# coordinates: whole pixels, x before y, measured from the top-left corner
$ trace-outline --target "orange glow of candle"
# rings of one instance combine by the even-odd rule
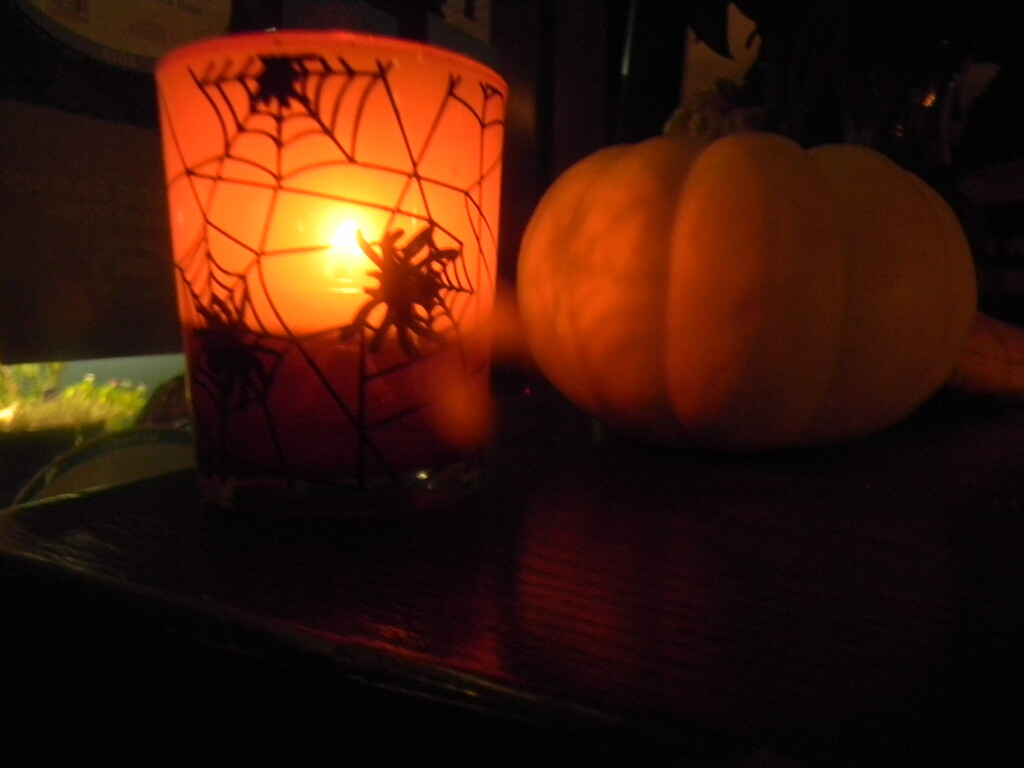
[[[245,486],[316,484],[361,489],[375,482],[400,487],[465,459],[487,434],[489,348],[484,344],[494,307],[501,166],[506,88],[499,75],[474,60],[429,45],[339,31],[287,31],[212,38],[175,51],[159,63],[156,73],[180,316],[184,330],[201,473],[228,495]]]
[[[376,268],[373,262],[357,243],[356,232],[369,240],[366,227],[353,217],[343,218],[338,224],[331,224],[339,218],[335,216],[312,228],[315,233],[309,244],[274,258],[265,258],[259,269],[263,278],[252,297],[268,331],[276,335],[304,336],[343,326],[349,322],[368,298],[365,290],[377,282],[368,274]]]
[[[358,222],[352,219],[345,219],[335,230],[331,240],[331,248],[325,252],[325,268],[328,279],[334,281],[333,291],[341,294],[363,293],[368,283],[368,273],[374,268],[374,264],[359,246],[357,240],[357,233],[361,234]]]

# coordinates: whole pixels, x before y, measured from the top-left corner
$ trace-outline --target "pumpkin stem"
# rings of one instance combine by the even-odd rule
[[[952,374],[950,385],[959,390],[973,394],[1015,401],[1024,401],[1024,328],[1006,323],[979,312],[970,331],[963,353]]]
[[[712,85],[694,93],[671,115],[663,128],[664,135],[697,135],[712,140],[728,134],[760,128],[763,118],[763,109],[745,102],[741,84],[721,77]]]

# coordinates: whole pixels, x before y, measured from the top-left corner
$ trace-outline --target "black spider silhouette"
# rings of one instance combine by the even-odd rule
[[[399,346],[408,357],[414,359],[421,356],[420,341],[429,341],[439,346],[444,344],[444,337],[433,328],[438,316],[446,316],[456,324],[442,293],[446,291],[471,292],[466,288],[454,284],[445,273],[447,266],[461,255],[458,249],[441,249],[433,242],[433,225],[427,225],[403,246],[396,245],[405,231],[400,229],[388,232],[381,241],[379,255],[357,230],[356,240],[362,250],[380,269],[367,273],[378,280],[378,286],[364,289],[370,299],[361,307],[352,322],[340,329],[341,340],[349,339],[362,329],[371,331],[369,350],[376,353],[390,329],[395,329]],[[369,321],[369,315],[380,305],[387,307],[379,326],[374,327]]]
[[[282,353],[256,342],[254,333],[247,329],[236,308],[214,294],[208,308],[197,302],[197,309],[206,322],[206,327],[197,329],[195,333],[201,345],[206,361],[206,369],[216,388],[218,402],[224,409],[235,396],[242,403],[263,398],[272,384],[272,372],[268,365],[281,360]]]
[[[257,80],[257,89],[252,95],[253,106],[261,104],[268,105],[275,101],[283,107],[288,108],[293,98],[301,102],[303,99],[296,86],[302,77],[302,71],[299,61],[290,57],[261,57],[261,62],[264,68]]]

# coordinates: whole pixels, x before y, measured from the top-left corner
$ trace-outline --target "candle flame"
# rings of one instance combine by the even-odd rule
[[[360,230],[359,223],[352,219],[345,219],[335,229],[326,253],[326,263],[327,275],[334,283],[333,291],[344,293],[360,293],[368,283],[367,272],[373,268],[373,263],[362,250],[358,243],[356,235]]]
[[[346,219],[337,226],[332,237],[332,245],[337,248],[348,247],[357,247],[356,234],[359,228],[358,222],[352,219]]]

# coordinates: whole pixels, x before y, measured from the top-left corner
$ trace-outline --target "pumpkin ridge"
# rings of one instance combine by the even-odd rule
[[[562,344],[560,353],[569,355],[577,367],[588,375],[573,378],[574,391],[572,396],[581,398],[595,408],[600,399],[593,381],[597,380],[576,340],[586,338],[587,330],[580,327],[581,316],[574,308],[571,295],[556,291],[552,297],[552,312],[555,323],[554,327],[534,332],[553,334],[555,338],[572,342]],[[569,214],[562,217],[562,225],[567,228],[573,222],[585,219],[594,206],[594,200],[598,192],[597,186],[589,181],[589,175],[607,173],[608,169],[614,167],[616,158],[628,150],[626,146],[609,146],[596,155],[589,156],[587,168],[572,166],[558,180],[560,185],[551,187],[545,195],[557,200],[559,195],[575,201]],[[530,279],[527,275],[519,284],[536,287],[553,283],[549,280]],[[583,185],[583,195],[574,194],[574,185]],[[546,359],[538,359],[543,368],[547,369]],[[528,227],[522,242],[530,236]],[[588,177],[581,176],[585,169],[588,173]],[[527,334],[533,329],[526,327]]]
[[[813,440],[821,441],[863,435],[897,422],[921,404],[949,377],[955,360],[948,324],[963,325],[969,323],[947,305],[949,298],[963,304],[965,294],[973,302],[974,284],[953,274],[957,263],[970,263],[970,252],[951,253],[951,238],[960,231],[940,218],[941,209],[922,191],[923,182],[883,155],[868,148],[849,145],[826,145],[807,152],[820,165],[840,204],[844,241],[851,272],[848,283],[849,306],[840,343],[840,364],[829,398],[815,420]],[[945,265],[935,264],[936,257],[944,259]]]
[[[839,318],[843,280],[835,214],[817,169],[794,142],[773,134],[749,132],[717,139],[696,161],[681,194],[674,236],[669,314],[676,332],[667,357],[670,396],[678,419],[710,434],[700,439],[736,447],[759,447],[790,442],[806,428],[814,404],[823,400]],[[804,315],[812,309],[819,322],[806,322]],[[703,328],[693,318],[704,318]],[[726,370],[728,381],[717,373]]]
[[[661,375],[653,365],[664,356],[664,263],[657,245],[673,214],[663,190],[679,185],[702,142],[658,137],[636,145],[604,149],[568,169],[543,196],[522,240],[518,291],[526,336],[541,370],[574,402],[611,422],[649,419],[661,421],[669,433],[675,433]],[[531,254],[560,253],[558,260],[532,258]],[[541,316],[548,322],[534,322]]]
[[[951,375],[967,342],[974,319],[978,311],[977,298],[978,292],[976,275],[971,247],[955,213],[937,191],[916,175],[909,174],[919,195],[924,197],[945,233],[942,242],[945,255],[945,282],[951,286],[961,286],[959,293],[953,289],[951,299],[958,300],[959,304],[954,310],[943,316],[943,336],[947,341],[951,350],[955,349],[957,353],[951,354],[943,382],[947,381]]]

